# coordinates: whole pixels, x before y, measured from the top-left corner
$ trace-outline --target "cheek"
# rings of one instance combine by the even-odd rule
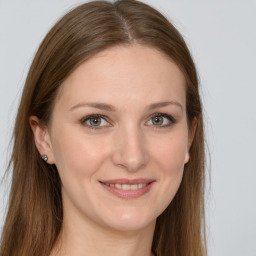
[[[153,154],[158,164],[165,173],[166,175],[170,175],[178,173],[180,173],[183,168],[185,163],[185,159],[187,151],[187,136],[185,132],[178,132],[174,134],[171,134],[173,135],[167,137],[160,143],[158,143],[158,146],[153,148]]]
[[[179,187],[182,180],[185,161],[185,157],[187,150],[187,137],[185,132],[183,133],[176,133],[168,137],[160,143],[154,148],[154,152],[151,154],[155,156],[154,157],[155,166],[158,170],[158,174],[159,188],[157,199],[159,202],[159,212],[163,212],[167,207],[173,199]]]
[[[65,203],[67,208],[73,209],[71,205],[75,205],[75,208],[83,212],[87,208],[80,202],[90,202],[91,198],[90,193],[88,193],[95,185],[97,174],[104,161],[106,161],[108,153],[107,154],[108,149],[106,146],[102,147],[102,145],[107,145],[105,140],[96,140],[87,136],[82,132],[72,132],[68,130],[63,130],[59,133],[55,135],[53,143],[53,150],[59,175],[62,183],[62,191],[63,203]]]
[[[55,135],[55,139],[53,143],[53,152],[58,170],[60,174],[60,176],[65,175],[72,175],[72,177],[82,178],[83,176],[87,177],[92,175],[98,168],[106,158],[107,152],[107,147],[102,147],[106,142],[97,140],[86,136],[82,133],[75,133],[72,131],[65,131],[65,130],[60,133]]]

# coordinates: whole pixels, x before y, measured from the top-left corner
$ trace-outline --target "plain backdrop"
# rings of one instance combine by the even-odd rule
[[[256,143],[256,84],[255,80],[256,68],[256,1],[239,0],[206,0],[202,1],[194,0],[155,0],[145,1],[159,10],[169,18],[184,36],[192,53],[200,75],[201,93],[205,110],[206,129],[207,141],[211,158],[211,166],[207,169],[211,174],[211,187],[208,180],[206,193],[207,229],[209,249],[209,256],[256,256]],[[30,63],[40,42],[50,28],[66,11],[82,2],[75,0],[0,0],[0,167],[0,178],[3,176],[9,154],[8,148],[18,103]],[[7,199],[8,185],[1,185],[0,194],[0,228],[4,225],[4,209]]]

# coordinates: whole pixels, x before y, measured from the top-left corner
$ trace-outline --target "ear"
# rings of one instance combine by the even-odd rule
[[[189,130],[188,143],[188,147],[187,152],[185,158],[185,164],[189,162],[190,158],[190,154],[189,151],[194,139],[195,134],[197,127],[197,119],[198,118],[194,117],[190,128]]]
[[[53,154],[51,142],[47,127],[45,126],[40,125],[40,122],[37,116],[31,116],[29,120],[31,128],[33,132],[34,136],[35,144],[41,156],[43,155],[47,155],[48,158],[47,163],[50,164],[54,164],[55,162]]]

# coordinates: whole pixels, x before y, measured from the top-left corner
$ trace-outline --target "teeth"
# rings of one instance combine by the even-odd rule
[[[137,190],[138,188],[138,184],[132,184],[131,186],[130,184],[130,189],[133,190]]]
[[[109,184],[105,183],[105,185],[112,187],[114,187],[118,189],[127,190],[137,190],[142,188],[146,186],[147,184],[148,183],[132,184]]]
[[[127,184],[122,184],[122,190],[130,190],[131,186]]]
[[[122,189],[122,185],[120,184],[115,184],[115,187],[119,189]]]

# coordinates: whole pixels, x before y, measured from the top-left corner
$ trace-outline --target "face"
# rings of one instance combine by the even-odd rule
[[[106,228],[118,230],[133,230],[140,229],[152,224],[171,202],[177,191],[182,180],[184,164],[188,161],[189,135],[186,115],[185,88],[185,80],[183,75],[176,65],[164,55],[156,50],[145,46],[134,45],[127,47],[116,47],[101,52],[78,67],[63,83],[56,100],[52,115],[51,123],[47,128],[47,135],[49,139],[49,148],[47,152],[49,159],[48,163],[56,163],[62,183],[62,193],[64,209],[64,216],[74,215],[79,218]]]

